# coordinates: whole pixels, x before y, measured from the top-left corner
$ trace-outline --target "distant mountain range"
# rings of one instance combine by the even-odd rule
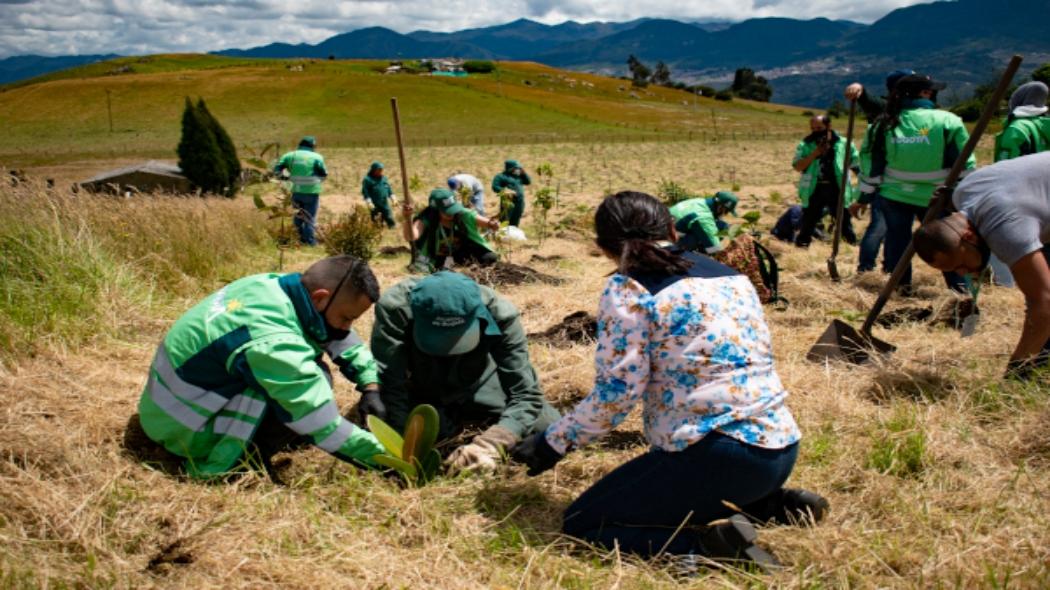
[[[87,55],[51,57],[35,55],[28,55],[16,56],[0,59],[0,84],[3,84],[33,77],[60,70],[114,58],[119,56],[112,54],[105,55]]]
[[[912,67],[950,83],[942,98],[948,103],[969,97],[974,85],[989,80],[1014,52],[1025,55],[1024,72],[1050,60],[1050,0],[955,0],[916,5],[895,10],[870,25],[841,20],[765,18],[737,22],[684,22],[662,19],[642,19],[621,23],[604,22],[546,25],[523,18],[503,25],[444,33],[417,31],[403,34],[377,26],[337,35],[316,45],[276,43],[249,49],[231,49],[215,53],[230,56],[281,58],[400,59],[455,56],[464,58],[536,61],[557,67],[617,75],[626,75],[626,58],[632,54],[651,65],[660,59],[670,66],[673,79],[726,87],[736,68],[749,67],[770,80],[774,89],[773,101],[824,108],[840,96],[843,85],[856,79],[882,92],[884,74],[899,67]],[[5,62],[0,60],[0,81],[7,79]]]

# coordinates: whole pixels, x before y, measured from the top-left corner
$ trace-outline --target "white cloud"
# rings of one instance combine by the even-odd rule
[[[804,19],[821,16],[870,22],[896,8],[919,3],[924,0],[869,0],[865,2],[846,0],[710,0],[682,5],[681,0],[649,0],[643,4],[630,0],[512,0],[503,3],[490,0],[449,0],[439,3],[423,0],[362,0],[335,2],[324,0],[107,0],[0,0],[0,57],[32,53],[48,55],[107,53],[136,54],[176,51],[199,52],[264,45],[272,42],[317,43],[335,34],[369,26],[383,26],[403,33],[419,29],[447,31],[505,23],[523,17],[550,24],[570,19],[581,21],[625,21],[641,17],[670,18],[686,21],[712,19],[739,20],[761,16],[778,16]]]

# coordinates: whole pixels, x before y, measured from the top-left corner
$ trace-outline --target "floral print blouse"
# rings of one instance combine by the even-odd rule
[[[770,334],[755,289],[746,277],[705,258],[706,262],[695,264],[689,275],[664,280],[657,290],[623,274],[615,274],[609,279],[601,297],[598,315],[597,374],[593,390],[568,414],[547,429],[546,439],[560,454],[587,444],[620,424],[637,402],[642,401],[645,437],[653,446],[666,451],[681,451],[714,430],[748,444],[771,449],[784,448],[800,440],[800,432],[785,402],[787,394],[774,368]]]

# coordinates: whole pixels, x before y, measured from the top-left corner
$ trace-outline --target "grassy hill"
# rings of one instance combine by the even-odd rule
[[[316,134],[322,147],[387,145],[393,142],[389,97],[399,97],[406,140],[414,145],[505,144],[582,139],[593,141],[650,137],[684,139],[739,134],[801,134],[805,126],[798,115],[801,109],[743,101],[721,102],[666,88],[633,89],[623,80],[564,71],[532,63],[502,62],[497,73],[460,78],[379,74],[386,62],[251,59],[189,54],[121,58],[59,72],[0,88],[0,123],[6,131],[0,139],[0,162],[13,167],[83,158],[118,156],[174,157],[184,96],[203,96],[239,145],[256,148],[274,141],[290,146],[302,134]],[[112,103],[113,131],[108,130],[107,92]]]

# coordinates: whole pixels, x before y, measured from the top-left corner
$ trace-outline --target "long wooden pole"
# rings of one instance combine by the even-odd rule
[[[406,166],[399,112],[398,102],[396,97],[392,97],[391,102],[398,152],[403,191],[404,205],[412,206],[412,201],[409,188],[409,180]],[[411,259],[410,264],[414,262],[416,257],[415,241],[411,239],[412,233],[412,214],[403,208],[404,213],[403,218],[403,222],[406,228],[404,234],[409,244],[411,255]]]
[[[1022,61],[1022,56],[1014,55],[999,81],[998,85],[986,104],[981,117],[946,178],[944,186],[947,190],[939,190],[934,193],[935,199],[928,209],[922,222],[924,224],[937,218],[950,202],[951,191],[963,170],[969,157],[972,153],[991,119],[995,115],[999,104]],[[909,246],[895,268],[890,278],[884,286],[872,308],[869,312],[861,329],[861,333],[870,338],[873,325],[908,268],[915,251],[913,242],[909,242]]]
[[[850,167],[852,162],[853,138],[856,109],[856,101],[851,99],[844,160],[838,200],[836,208],[835,229],[831,256],[828,260],[828,267],[831,278],[835,281],[839,281],[840,277],[837,271],[837,258],[841,238],[845,204],[845,197],[849,184]]]

